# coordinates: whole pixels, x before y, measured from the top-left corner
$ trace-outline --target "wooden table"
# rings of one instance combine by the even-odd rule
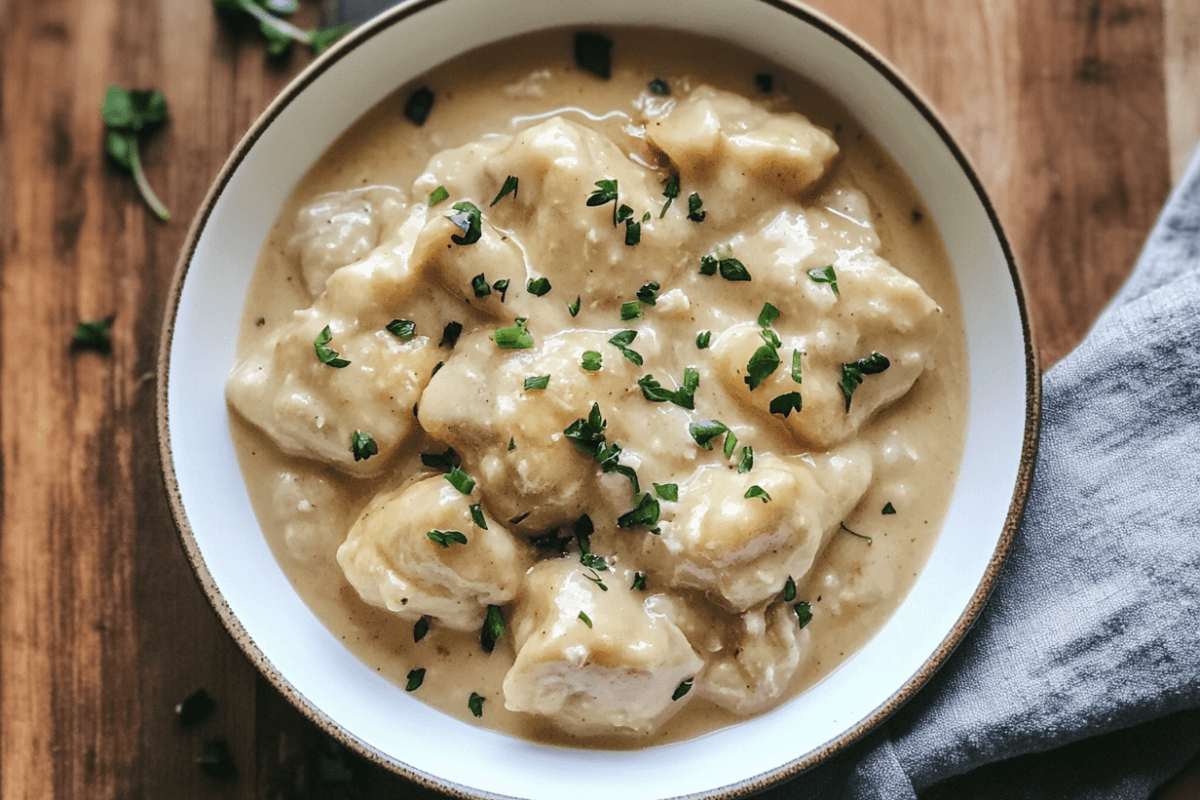
[[[299,47],[283,60],[270,60],[253,28],[220,22],[207,0],[0,0],[0,480],[0,796],[7,798],[305,798],[318,784],[320,734],[250,667],[212,614],[181,555],[160,483],[154,417],[156,348],[168,284],[190,219],[226,155],[260,110],[312,57]],[[1047,368],[1074,346],[1127,274],[1200,128],[1198,109],[1200,0],[1055,0],[885,0],[868,4],[820,0],[816,4],[880,49],[929,96],[975,161],[1023,261],[1043,363]],[[130,181],[104,158],[98,106],[108,83],[164,90],[170,102],[171,121],[143,145],[145,169],[176,218],[164,225],[147,214]],[[432,795],[350,757],[360,797]],[[72,352],[68,343],[78,320],[115,315],[112,353]],[[226,738],[240,774],[218,780],[200,773],[194,760],[207,736]],[[171,709],[199,686],[219,702],[216,712],[195,728],[181,729]],[[1200,760],[1163,797],[1181,798],[1200,791]],[[309,3],[299,21],[312,25],[321,12]]]

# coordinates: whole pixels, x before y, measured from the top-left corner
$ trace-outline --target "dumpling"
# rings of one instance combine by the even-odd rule
[[[386,186],[374,186],[323,195],[298,212],[293,234],[287,245],[288,254],[298,261],[307,288],[313,296],[320,294],[329,276],[337,269],[365,258],[391,230],[399,227],[407,210],[401,190]]]

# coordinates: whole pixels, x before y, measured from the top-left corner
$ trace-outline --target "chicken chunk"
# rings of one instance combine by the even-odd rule
[[[388,238],[388,232],[400,226],[407,210],[401,190],[386,186],[373,186],[359,189],[322,195],[298,213],[293,234],[287,245],[288,255],[298,261],[306,285],[313,297],[321,293],[328,278],[336,269],[361,260],[377,247],[382,239]]]

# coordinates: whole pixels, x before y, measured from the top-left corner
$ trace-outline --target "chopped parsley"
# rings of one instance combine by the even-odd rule
[[[678,485],[673,483],[663,484],[653,483],[654,490],[660,499],[674,502],[678,502]]]
[[[585,513],[573,524],[573,532],[581,551],[580,561],[583,566],[596,572],[607,571],[607,563],[604,558],[593,553],[590,548],[590,536],[594,531],[594,526],[590,517]],[[607,588],[598,577],[594,580],[606,592]]]
[[[605,442],[605,435],[606,423],[601,414],[598,403],[593,403],[589,416],[585,419],[578,419],[565,429],[564,433],[579,451],[587,455],[595,457],[603,446]]]
[[[688,199],[688,213],[687,218],[692,221],[698,223],[703,221],[706,217],[706,211],[702,210],[703,202],[698,193],[692,193]]]
[[[626,204],[620,204],[616,210],[615,224],[625,222],[633,217],[634,209]]]
[[[630,219],[626,221],[625,245],[629,246],[634,246],[640,243],[641,235],[641,222]]]
[[[627,360],[640,367],[643,363],[643,359],[641,355],[627,346],[637,337],[637,332],[633,330],[626,330],[618,333],[609,339],[608,343],[616,347]]]
[[[731,430],[727,434],[724,441],[723,450],[723,454],[727,459],[732,457],[737,447],[738,439],[735,433]]]
[[[428,616],[423,616],[414,624],[413,631],[413,639],[414,643],[418,643],[427,635],[430,625]]]
[[[403,111],[404,116],[418,126],[422,126],[428,118],[434,103],[434,94],[426,87],[421,87],[413,92],[406,101]]]
[[[807,271],[807,274],[814,283],[825,283],[829,284],[835,296],[840,296],[837,281],[837,277],[833,265],[828,265],[821,268],[814,268]]]
[[[744,497],[747,499],[759,498],[765,503],[771,500],[770,494],[759,485],[753,485],[745,492]]]
[[[506,196],[511,193],[515,199],[518,188],[519,179],[516,176],[508,175],[501,189],[495,198],[489,205],[493,206]]]
[[[537,297],[545,296],[551,289],[551,283],[547,278],[543,277],[535,279],[531,279],[527,281],[526,290],[531,294]]]
[[[800,392],[790,392],[772,399],[769,404],[769,412],[772,414],[780,414],[786,419],[792,411],[799,412],[802,410],[802,398]]]
[[[661,285],[656,282],[650,282],[642,286],[637,292],[637,298],[641,303],[652,306],[656,305],[657,295]]]
[[[415,321],[399,319],[394,319],[385,326],[387,331],[403,341],[407,342],[414,338],[416,334],[416,326]]]
[[[430,193],[428,201],[428,207],[432,207],[450,198],[449,192],[444,185],[439,185],[434,191]]]
[[[614,227],[618,224],[618,209],[617,205],[618,197],[618,181],[614,179],[605,179],[593,183],[599,188],[593,191],[587,200],[586,205],[590,207],[597,207],[610,203],[614,203],[613,220]]]
[[[581,365],[583,369],[590,372],[594,372],[600,370],[602,365],[602,356],[598,351],[584,351],[582,356]]]
[[[873,543],[872,537],[858,533],[855,531],[847,527],[844,523],[839,523],[839,527],[844,531],[856,537],[866,541],[868,545]]]
[[[721,277],[730,281],[751,281],[751,276],[744,264],[731,256],[721,257],[714,255],[701,256],[700,263],[700,273],[709,277],[720,272]]]
[[[711,276],[716,274],[718,269],[718,260],[716,256],[712,255],[706,255],[701,257],[700,262],[700,274],[707,276]]]
[[[781,362],[776,347],[770,343],[766,343],[758,348],[748,361],[747,368],[747,374],[743,379],[746,384],[752,391],[760,385],[779,367]]]
[[[701,331],[696,338],[696,345],[698,349],[708,349],[711,342],[711,331]]]
[[[699,383],[699,372],[693,367],[687,367],[680,388],[676,390],[665,389],[652,375],[646,375],[639,379],[638,384],[642,391],[645,398],[653,402],[664,402],[669,401],[685,409],[694,409],[694,395]]]
[[[793,608],[798,620],[799,629],[805,628],[811,621],[813,617],[811,607],[809,603],[805,601],[801,601],[794,604]]]
[[[440,470],[443,472],[449,472],[461,464],[459,457],[453,448],[448,448],[443,454],[421,454],[420,459],[423,465],[427,467]]]
[[[678,198],[680,190],[678,175],[672,175],[666,182],[664,186],[663,196],[667,198],[660,212],[659,219],[663,218],[670,207],[674,199]]]
[[[461,493],[465,495],[470,495],[475,487],[476,483],[461,467],[455,466],[445,476],[446,480],[456,489]]]
[[[481,529],[487,530],[488,526],[480,504],[472,504],[470,507],[470,511],[474,524]]]
[[[587,614],[581,610],[578,614],[578,618],[585,623],[587,627],[592,628],[593,624],[591,620]]]
[[[156,90],[127,90],[117,84],[108,86],[102,105],[101,114],[106,128],[105,147],[107,155],[133,175],[137,187],[144,201],[161,221],[168,221],[171,215],[150,186],[141,165],[138,144],[138,135],[165,120],[167,116],[167,107],[164,95]]]
[[[670,89],[668,83],[661,79],[653,79],[648,83],[647,87],[652,94],[659,95],[670,95]]]
[[[79,348],[88,348],[103,352],[111,350],[110,331],[113,317],[103,319],[80,322],[73,335],[72,346]],[[318,357],[321,352],[318,348]]]
[[[448,547],[452,544],[467,544],[467,537],[462,532],[455,530],[439,530],[435,529],[427,532],[427,538],[444,548]]]
[[[660,511],[659,501],[650,493],[640,494],[636,507],[629,512],[618,517],[617,523],[619,528],[626,529],[638,526],[650,528],[658,523]]]
[[[405,688],[406,691],[411,692],[416,690],[422,685],[426,672],[426,668],[418,668],[409,672],[407,676],[407,682]]]
[[[331,349],[328,345],[332,338],[331,328],[328,324],[318,335],[314,341],[315,350],[319,361],[328,366],[339,369],[348,366],[352,362],[338,357],[338,352]]]
[[[492,289],[482,272],[473,278],[471,283],[474,294],[476,298],[481,298],[490,295]]]
[[[794,382],[798,384],[802,384],[802,365],[801,360],[802,354],[799,349],[794,349],[793,354],[791,373],[791,377]]]
[[[446,217],[462,231],[462,235],[454,234],[450,237],[453,243],[460,245],[471,245],[478,241],[481,235],[481,211],[473,204],[467,201],[462,201],[451,206],[457,213]]]
[[[477,693],[472,692],[468,700],[468,707],[474,717],[478,718],[482,717],[483,709],[483,703],[485,702],[485,698]]]
[[[753,469],[754,457],[752,447],[747,445],[743,447],[740,461],[738,467],[738,474],[749,472]]]
[[[365,460],[378,453],[378,447],[371,434],[357,429],[352,435],[350,448],[354,458],[355,462]]]
[[[510,437],[510,441],[507,448],[508,452],[512,452],[516,449],[515,440],[514,438]]]
[[[527,318],[520,317],[515,319],[515,325],[512,327],[496,329],[493,337],[496,345],[502,349],[527,349],[533,346],[533,338],[526,326]]]
[[[729,431],[728,427],[716,420],[701,420],[689,423],[689,432],[694,441],[701,447],[707,450],[713,450],[713,442],[715,438]]]
[[[622,304],[620,311],[621,321],[629,321],[642,315],[642,306],[640,302],[636,301],[631,301]]]
[[[568,311],[572,317],[576,317],[580,311],[581,303],[581,297],[577,296],[577,297],[572,303],[568,304]]]
[[[463,329],[462,323],[455,321],[451,321],[446,324],[443,330],[443,335],[439,345],[448,347],[452,349],[455,347]]]
[[[677,701],[689,693],[692,687],[694,678],[688,678],[681,682],[674,691],[672,697],[672,701]]]
[[[524,388],[526,391],[540,389],[546,389],[550,379],[550,375],[544,375],[540,376],[535,376],[527,377],[524,381]]]
[[[796,596],[796,585],[792,577],[788,576],[783,589],[782,595],[785,602],[790,602],[794,600]]]
[[[773,323],[777,320],[780,315],[778,308],[766,301],[757,319],[757,323],[762,329],[770,328]]]
[[[884,515],[891,515],[896,514],[896,510],[890,500],[883,508],[881,513]]]
[[[845,398],[845,409],[848,414],[850,409],[852,396],[857,388],[863,381],[865,376],[878,374],[883,372],[889,368],[890,362],[887,357],[877,352],[873,352],[870,356],[857,361],[843,364],[841,377],[839,385]]]
[[[501,302],[505,302],[507,291],[510,285],[510,279],[502,279],[495,282],[491,287],[500,294]]]
[[[496,605],[489,605],[481,632],[481,648],[488,653],[493,652],[495,644],[501,637],[505,630],[505,622],[501,607]]]
[[[611,78],[611,56],[612,42],[604,36],[589,32],[579,32],[574,35],[574,57],[576,65],[582,69],[605,80]]]
[[[646,575],[642,572],[636,572],[631,586],[631,590],[645,590],[646,586]]]

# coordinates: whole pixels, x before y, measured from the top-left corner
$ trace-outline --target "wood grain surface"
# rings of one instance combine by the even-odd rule
[[[434,796],[330,746],[243,658],[208,607],[181,553],[162,491],[154,430],[154,365],[166,292],[185,231],[219,166],[258,112],[312,57],[299,47],[282,59],[270,59],[254,26],[217,17],[208,0],[0,0],[0,591],[0,798],[261,798]],[[1169,190],[1171,162],[1195,139],[1180,122],[1168,130],[1167,98],[1172,97],[1175,121],[1196,116],[1196,46],[1171,20],[1198,19],[1196,0],[1055,0],[883,0],[869,4],[819,0],[815,5],[845,24],[899,66],[933,102],[980,169],[1023,265],[1045,367],[1072,349],[1126,275]],[[170,104],[170,121],[144,141],[142,154],[148,177],[175,217],[161,224],[141,205],[131,180],[105,159],[99,103],[109,82],[162,89]],[[112,352],[75,351],[68,344],[78,320],[114,316]],[[197,769],[195,758],[209,737],[227,740],[238,775],[212,778]],[[217,700],[217,711],[194,727],[180,727],[172,706],[201,686]],[[1200,763],[1164,799],[1195,787]],[[316,25],[320,9],[305,0],[298,21]],[[353,783],[336,782],[338,764],[351,767]]]

